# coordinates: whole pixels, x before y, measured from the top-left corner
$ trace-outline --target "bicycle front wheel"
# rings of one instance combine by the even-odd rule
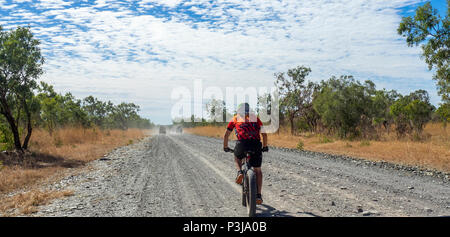
[[[248,190],[247,192],[248,188],[247,189],[248,185],[248,180],[246,176],[244,176],[243,182],[241,186],[242,188],[242,204],[245,208],[247,205],[247,196]]]
[[[247,208],[249,217],[254,217],[256,214],[256,200],[257,188],[256,175],[252,169],[249,169],[247,173],[248,184],[247,201]]]

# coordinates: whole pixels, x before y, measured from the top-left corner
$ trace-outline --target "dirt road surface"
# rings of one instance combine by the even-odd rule
[[[79,174],[70,176],[57,183],[51,185],[50,189],[61,190],[74,190],[74,195],[42,207],[36,216],[208,216],[246,216],[246,209],[240,204],[240,186],[233,182],[236,174],[232,154],[223,152],[221,139],[182,134],[184,135],[157,135],[149,137],[138,143],[117,149],[101,159],[92,162],[88,168]],[[415,174],[415,172],[381,167],[375,163],[355,160],[331,158],[323,155],[272,148],[268,153],[264,153],[263,164],[264,179],[263,188],[264,204],[259,206],[257,212],[258,216],[430,216],[450,216],[450,184],[447,178]]]

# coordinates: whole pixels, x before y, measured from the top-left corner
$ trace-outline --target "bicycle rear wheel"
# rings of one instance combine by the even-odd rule
[[[254,217],[256,214],[256,200],[257,188],[256,175],[252,169],[250,169],[249,171],[248,169],[247,175],[246,177],[248,181],[247,198],[247,208],[249,217]]]
[[[248,184],[246,176],[244,174],[244,178],[241,187],[242,185],[242,204],[245,208],[247,205],[247,192],[248,194],[247,190]]]

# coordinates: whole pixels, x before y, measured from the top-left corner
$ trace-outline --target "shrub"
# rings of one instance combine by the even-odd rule
[[[304,144],[302,140],[299,140],[299,141],[296,148],[299,150],[302,150],[303,152],[304,148]]]
[[[324,135],[320,135],[319,138],[319,143],[325,144],[326,143],[330,143],[334,141],[330,138]]]
[[[62,141],[61,137],[57,136],[54,138],[54,145],[59,148],[60,147],[63,145],[63,141]]]
[[[367,117],[368,122],[373,118],[369,116],[372,105],[372,96],[375,90],[375,86],[371,81],[367,81],[363,84],[356,80],[351,76],[342,76],[339,78],[333,77],[326,81],[322,81],[320,92],[319,90],[313,102],[314,108],[320,116],[322,124],[328,129],[335,131],[341,138],[345,138],[353,134],[357,133],[362,121],[362,116]],[[371,122],[366,125],[371,127]]]
[[[437,109],[436,113],[439,120],[443,123],[443,127],[446,128],[448,122],[449,124],[450,120],[450,103],[445,103],[447,104],[441,104],[441,106]]]
[[[0,150],[10,150],[14,148],[14,143],[13,136],[6,124],[2,123],[2,121],[0,121]]]

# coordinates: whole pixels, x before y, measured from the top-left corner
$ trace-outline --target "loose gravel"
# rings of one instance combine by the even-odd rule
[[[236,173],[234,169],[232,154],[222,152],[222,143],[220,139],[184,134],[182,135],[156,135],[145,139],[138,143],[116,149],[101,159],[91,162],[85,171],[67,177],[57,183],[52,184],[48,188],[54,190],[73,190],[75,195],[63,199],[59,199],[46,206],[42,206],[36,216],[246,216],[246,209],[240,205],[240,186],[233,183]],[[277,148],[271,148],[269,152],[264,154],[262,170],[264,175],[263,192],[264,205],[258,206],[257,216],[450,216],[450,188],[448,174],[419,168],[395,165],[383,162],[370,162],[347,157]]]

